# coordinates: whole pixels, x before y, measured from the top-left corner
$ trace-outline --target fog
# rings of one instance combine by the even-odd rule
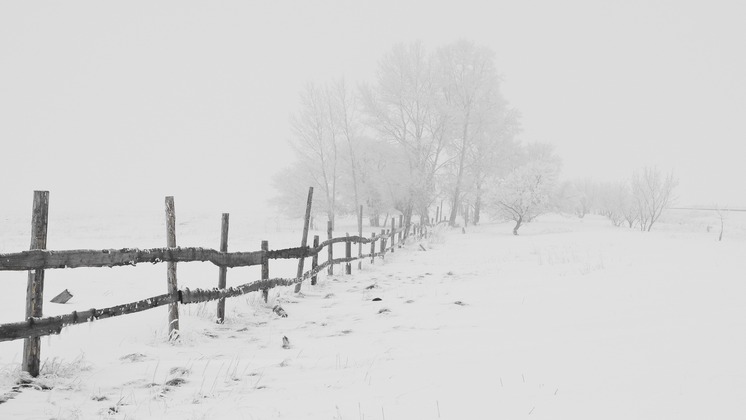
[[[164,195],[175,195],[177,207],[217,212],[261,212],[272,195],[271,177],[293,162],[289,116],[299,109],[299,94],[307,81],[325,81],[342,76],[352,84],[373,80],[379,59],[396,44],[420,40],[430,49],[464,38],[494,50],[505,98],[522,113],[520,141],[551,143],[562,160],[562,176],[614,180],[628,177],[635,168],[652,164],[679,176],[679,204],[746,206],[743,193],[746,165],[741,164],[746,128],[741,120],[746,113],[746,30],[743,25],[746,6],[739,2],[648,1],[613,4],[590,1],[550,2],[422,2],[406,1],[364,2],[143,2],[3,2],[0,6],[0,175],[3,181],[0,215],[29,213],[33,189],[50,190],[53,211],[162,211]]]

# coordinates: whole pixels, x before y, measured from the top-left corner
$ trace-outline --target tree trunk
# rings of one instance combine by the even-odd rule
[[[522,217],[519,217],[514,228],[513,229],[513,233],[516,237],[518,234],[518,230],[520,227],[522,223]]]
[[[370,216],[369,217],[369,222],[371,227],[380,227],[380,216],[379,214],[375,214]]]
[[[465,161],[467,143],[469,112],[467,112],[463,128],[462,136],[462,145],[460,153],[459,164],[455,189],[453,197],[453,204],[450,216],[449,223],[450,226],[455,226],[456,218],[460,203],[461,186]]]
[[[420,223],[423,224],[428,224],[430,223],[429,212],[427,206],[423,206],[420,210]]]
[[[476,225],[480,222],[481,210],[481,190],[478,186],[474,207],[473,218],[473,224]]]

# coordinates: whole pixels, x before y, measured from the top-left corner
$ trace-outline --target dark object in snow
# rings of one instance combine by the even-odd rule
[[[464,302],[460,301],[455,301],[454,304],[461,306],[466,306],[466,304]]]
[[[466,227],[462,227],[462,233],[465,234],[466,233],[465,228]]]
[[[330,293],[326,295],[325,294],[324,299],[328,299],[335,296],[333,293]]]
[[[427,251],[425,247],[421,244],[419,244],[419,248],[424,251]]]
[[[66,289],[63,291],[52,299],[49,301],[53,303],[65,304],[74,296]]]
[[[382,299],[378,297],[374,298],[373,297],[372,301],[382,301]]]
[[[166,381],[164,385],[169,386],[177,387],[182,385],[187,382],[186,381],[185,379],[180,377],[176,377]]]
[[[283,317],[288,317],[288,315],[283,308],[279,305],[275,305],[273,309],[273,313],[274,311],[278,316]]]
[[[372,285],[366,287],[365,289],[369,290],[372,289],[376,288],[377,286],[376,284],[372,284]]]
[[[284,349],[288,349],[290,348],[290,344],[289,339],[285,336],[283,336],[282,342],[283,340],[282,348]]]
[[[390,309],[384,308],[383,308],[378,311],[378,314],[381,314],[391,312]]]

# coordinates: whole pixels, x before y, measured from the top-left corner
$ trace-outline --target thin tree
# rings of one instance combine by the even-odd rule
[[[455,225],[457,212],[461,205],[467,158],[473,138],[480,129],[479,125],[488,120],[487,115],[506,105],[499,91],[499,78],[494,62],[494,52],[484,47],[478,47],[474,43],[462,40],[439,49],[437,53],[438,70],[440,75],[439,84],[444,93],[444,97],[452,116],[454,138],[452,144],[455,169],[455,180],[452,195],[449,222],[451,226]]]
[[[671,205],[675,198],[673,192],[678,184],[678,181],[671,172],[664,177],[661,172],[657,167],[645,167],[641,170],[638,170],[633,173],[632,180],[632,193],[638,212],[638,217],[641,231],[650,231],[665,209]]]
[[[434,186],[433,179],[439,167],[440,153],[443,147],[444,118],[440,113],[444,112],[435,88],[432,71],[432,61],[421,43],[417,42],[409,45],[398,44],[380,60],[375,84],[361,86],[361,96],[369,127],[383,140],[395,146],[399,155],[403,156],[404,171],[390,170],[399,173],[398,182],[405,188],[395,188],[391,191],[399,191],[403,193],[392,200],[397,208],[404,214],[405,222],[409,223],[414,208],[426,206],[433,197]]]
[[[291,144],[296,152],[300,165],[304,167],[313,184],[321,189],[324,193],[328,218],[334,226],[337,202],[338,161],[337,130],[335,123],[334,112],[329,96],[328,89],[309,83],[301,94],[301,106],[299,112],[291,118],[294,136]]]

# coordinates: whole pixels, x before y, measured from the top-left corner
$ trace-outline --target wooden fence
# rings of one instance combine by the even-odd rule
[[[275,250],[268,250],[268,241],[263,241],[260,251],[240,252],[227,252],[229,214],[223,214],[222,221],[220,250],[197,247],[177,247],[175,236],[175,215],[173,197],[166,197],[167,248],[140,249],[68,250],[58,251],[46,250],[49,193],[45,191],[34,191],[31,250],[23,252],[0,254],[0,271],[28,271],[26,321],[0,324],[0,341],[25,339],[24,346],[23,370],[38,377],[40,356],[40,337],[60,333],[64,326],[72,325],[139,312],[169,304],[169,335],[171,339],[178,337],[179,324],[178,305],[218,300],[217,319],[223,323],[225,314],[224,299],[261,290],[266,303],[269,289],[274,287],[295,285],[298,292],[303,281],[311,278],[311,285],[316,284],[317,274],[326,268],[333,275],[333,265],[346,264],[345,273],[352,274],[352,261],[369,259],[372,264],[376,257],[383,258],[387,252],[393,252],[410,238],[420,239],[428,235],[428,227],[424,225],[403,226],[401,217],[397,228],[393,218],[390,228],[368,238],[362,236],[362,205],[358,217],[358,235],[333,238],[330,222],[327,231],[328,239],[320,243],[318,235],[313,237],[313,246],[307,246],[308,224],[313,189],[310,187],[303,236],[300,247]],[[42,309],[44,270],[65,268],[133,266],[140,263],[158,263],[167,262],[167,293],[138,301],[100,309],[93,308],[52,317],[43,317]],[[177,283],[176,262],[210,262],[219,267],[218,287],[211,289],[179,289]],[[226,268],[253,266],[262,265],[261,279],[232,287],[226,287]],[[299,259],[298,274],[295,278],[269,278],[269,261],[277,259]],[[345,243],[345,257],[334,258],[333,246],[337,243]],[[312,257],[311,270],[303,271],[304,260]],[[327,260],[321,263],[317,260],[327,247]],[[357,256],[352,256],[352,244],[358,244]],[[370,244],[370,252],[363,254],[363,244]]]

